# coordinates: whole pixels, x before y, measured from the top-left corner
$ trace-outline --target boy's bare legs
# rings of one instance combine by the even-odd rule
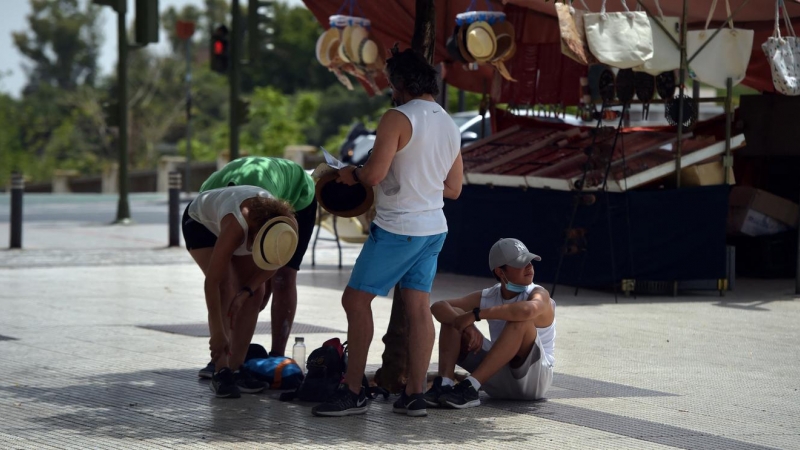
[[[537,335],[537,331],[533,319],[528,321],[508,322],[504,328],[499,338],[493,344],[490,350],[477,369],[470,374],[474,378],[482,384],[489,380],[492,376],[506,364],[513,363],[519,360],[524,361],[533,348]]]
[[[415,344],[413,350],[409,352],[409,358],[408,379],[406,387],[406,394],[410,395],[425,392],[427,383],[427,374],[435,337],[435,330],[429,304],[430,293],[412,289],[402,289],[402,295],[408,320],[409,330],[408,341]]]
[[[371,303],[376,295],[352,288],[348,285],[343,293],[342,302],[348,321],[348,331],[347,335],[348,349],[348,358],[347,371],[345,375],[345,382],[351,391],[358,394],[361,388],[370,344],[373,338],[374,328]]]
[[[439,375],[445,378],[454,379],[455,367],[461,352],[463,334],[450,324],[441,324],[439,336]],[[453,309],[459,314],[463,314],[463,310],[455,307]]]

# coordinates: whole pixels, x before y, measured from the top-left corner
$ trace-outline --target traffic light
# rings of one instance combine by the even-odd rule
[[[229,35],[228,28],[224,25],[219,25],[212,34],[210,52],[211,70],[220,73],[226,73],[229,65]]]
[[[274,9],[275,0],[249,0],[247,20],[248,24],[247,29],[248,35],[249,61],[256,61],[263,50],[271,51],[275,48],[272,39],[275,32],[274,27],[275,12]]]
[[[136,0],[135,7],[135,39],[138,44],[143,45],[151,43],[157,43],[159,40],[159,17],[158,0]]]

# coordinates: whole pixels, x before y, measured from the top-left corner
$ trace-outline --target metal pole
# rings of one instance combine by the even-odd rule
[[[239,104],[240,82],[240,69],[241,27],[240,23],[241,11],[239,4],[239,0],[232,0],[231,28],[230,51],[230,73],[229,77],[230,87],[230,131],[229,142],[230,160],[233,161],[239,157]]]
[[[685,90],[685,81],[687,61],[686,60],[686,39],[688,23],[688,0],[683,0],[683,7],[680,38],[680,54],[681,60],[679,78],[679,116],[676,149],[676,184],[679,189],[681,185],[681,167],[682,145],[683,136],[684,106],[683,98]]]
[[[115,223],[126,224],[130,222],[130,210],[128,198],[128,131],[127,63],[128,47],[125,18],[125,8],[123,4],[118,10],[118,83],[119,131],[118,140],[119,162],[119,196],[117,216]]]
[[[726,186],[730,181],[729,173],[732,166],[731,146],[732,124],[732,78],[728,77],[726,81],[725,121],[725,156],[723,161],[724,179]]]
[[[10,249],[22,249],[22,219],[23,205],[24,179],[21,173],[13,172],[11,180],[11,193],[10,216]]]
[[[190,182],[191,178],[191,161],[192,157],[191,142],[191,110],[192,106],[191,85],[191,81],[192,77],[191,72],[191,64],[192,60],[191,55],[191,37],[186,39],[186,117],[187,121],[186,132],[186,152],[185,175],[185,191],[188,195],[191,191],[191,186]]]
[[[465,91],[459,89],[458,94],[458,112],[463,112],[465,109]]]
[[[179,241],[180,225],[180,215],[179,211],[180,203],[180,191],[182,182],[180,172],[174,171],[169,173],[169,247],[176,247],[180,245]]]
[[[796,282],[795,293],[800,295],[800,226],[798,226],[798,243],[797,247],[796,268]]]

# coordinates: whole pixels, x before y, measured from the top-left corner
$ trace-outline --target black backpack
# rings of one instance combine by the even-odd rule
[[[322,402],[328,399],[336,390],[343,380],[347,367],[347,356],[346,341],[343,345],[339,338],[332,338],[324,343],[318,348],[311,352],[306,362],[306,373],[301,385],[294,391],[281,394],[280,400],[287,401],[296,398],[302,401],[313,402]],[[366,389],[367,397],[371,399],[375,398],[375,394],[381,394],[388,399],[388,392],[380,388],[373,388],[368,385],[365,375],[362,382]]]

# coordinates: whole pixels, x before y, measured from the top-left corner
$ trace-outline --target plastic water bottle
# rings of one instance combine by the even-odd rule
[[[302,372],[305,373],[305,359],[306,349],[303,337],[296,337],[292,352],[292,358],[300,367]]]

